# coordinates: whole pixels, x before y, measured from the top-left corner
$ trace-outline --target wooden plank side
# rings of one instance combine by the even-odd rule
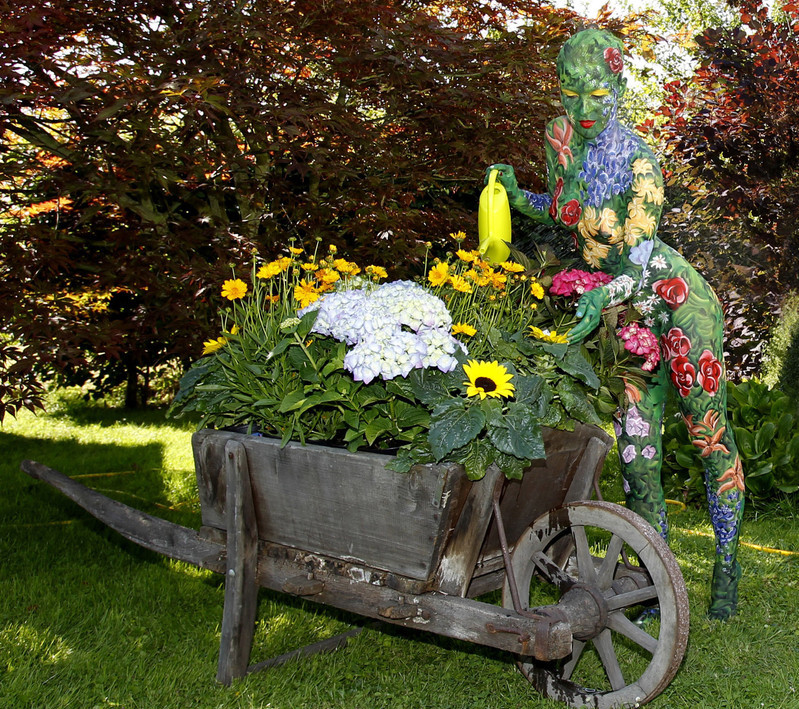
[[[218,501],[224,494],[219,479],[217,448],[232,439],[240,441],[247,451],[259,534],[261,539],[330,556],[356,561],[414,579],[426,580],[432,575],[459,501],[459,491],[465,482],[460,467],[455,465],[417,466],[410,473],[401,474],[385,469],[389,456],[366,453],[353,454],[341,449],[290,443],[282,449],[276,440],[218,431],[205,431],[195,434],[195,454],[198,466],[198,482],[217,477],[210,485],[212,492],[202,496],[210,505],[203,512],[203,524],[224,529],[224,517],[220,514]]]

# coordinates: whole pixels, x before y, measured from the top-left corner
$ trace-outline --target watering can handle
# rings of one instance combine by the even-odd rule
[[[495,169],[490,171],[487,188],[488,186],[488,213],[493,215],[493,204],[494,190],[496,179],[500,171]],[[488,222],[488,237],[491,237],[491,219]]]

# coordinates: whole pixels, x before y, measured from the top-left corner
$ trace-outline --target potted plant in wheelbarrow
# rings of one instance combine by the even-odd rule
[[[588,501],[611,441],[599,427],[601,414],[611,413],[631,378],[644,387],[652,354],[629,345],[632,314],[611,308],[595,338],[580,346],[565,342],[573,310],[570,299],[601,283],[604,275],[566,269],[546,250],[493,265],[465,246],[463,233],[454,235],[453,253],[427,261],[417,281],[389,281],[383,267],[359,265],[318,244],[307,251],[292,244],[284,256],[267,262],[256,258],[249,275],[224,282],[220,337],[206,342],[204,356],[185,375],[171,412],[201,411],[202,423],[193,440],[206,535],[230,528],[229,485],[248,488],[261,558],[287,557],[281,589],[370,616],[518,652],[523,673],[544,693],[576,706],[623,706],[646,702],[667,686],[683,655],[687,632],[687,604],[680,571],[664,543],[644,521],[622,508]],[[503,605],[532,621],[535,630],[484,618],[482,604],[469,598],[503,586]],[[631,620],[646,604],[660,604],[662,618],[643,630]],[[232,674],[245,672],[247,657],[230,660]],[[346,599],[336,586],[344,578]]]
[[[292,244],[281,258],[255,261],[246,278],[233,273],[222,285],[221,335],[205,343],[204,355],[185,375],[171,411],[203,413],[193,444],[203,522],[199,531],[166,522],[112,500],[38,463],[24,462],[25,472],[50,482],[111,527],[146,548],[226,574],[226,587],[217,678],[223,683],[286,658],[249,665],[258,587],[278,590],[369,617],[501,649],[516,654],[522,673],[544,694],[573,706],[616,707],[643,705],[668,686],[682,659],[688,635],[687,593],[678,566],[659,534],[637,515],[617,505],[589,499],[612,439],[595,424],[614,409],[628,380],[645,387],[650,354],[629,337],[636,314],[611,308],[594,338],[578,346],[565,343],[574,297],[598,284],[601,275],[566,269],[545,251],[492,265],[466,246],[457,233],[452,254],[426,262],[418,281],[391,281],[382,267],[358,265],[319,245],[307,251]],[[660,617],[642,629],[633,620],[652,604],[660,608]],[[476,598],[501,587],[502,606]],[[335,638],[297,653],[337,647],[346,638]]]

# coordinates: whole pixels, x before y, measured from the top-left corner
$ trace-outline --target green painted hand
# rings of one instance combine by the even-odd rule
[[[577,342],[583,339],[600,324],[602,310],[608,305],[610,299],[606,290],[600,287],[592,290],[582,295],[578,303],[576,315],[579,321],[577,325],[568,333],[568,339],[569,343]]]
[[[486,170],[484,184],[488,183],[490,173],[495,170],[499,171],[496,180],[505,188],[510,202],[521,196],[521,191],[518,185],[513,167],[505,164],[495,164],[490,166]]]

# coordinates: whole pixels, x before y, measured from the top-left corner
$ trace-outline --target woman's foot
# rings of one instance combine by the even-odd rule
[[[742,574],[741,565],[736,561],[730,566],[717,561],[714,568],[711,586],[711,602],[708,617],[715,620],[726,620],[736,613],[738,598],[738,584]]]

